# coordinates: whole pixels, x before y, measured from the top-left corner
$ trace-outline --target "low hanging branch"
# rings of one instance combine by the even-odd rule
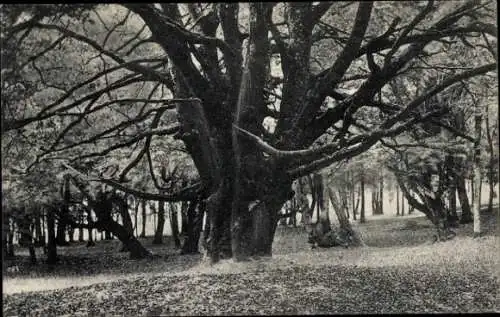
[[[77,170],[68,164],[62,162],[62,165],[77,175],[83,180],[87,182],[99,182],[110,186],[125,193],[133,195],[137,198],[149,200],[162,201],[172,202],[185,201],[193,200],[198,198],[200,193],[201,187],[201,183],[196,183],[192,185],[184,187],[177,192],[169,195],[166,195],[150,193],[140,191],[129,188],[113,180],[96,177],[91,178],[83,173]]]

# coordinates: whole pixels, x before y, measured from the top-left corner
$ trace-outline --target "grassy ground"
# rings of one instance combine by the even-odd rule
[[[500,255],[497,213],[483,216],[484,237],[472,239],[472,225],[461,226],[454,240],[433,244],[429,241],[433,232],[425,218],[373,218],[365,224],[355,224],[367,246],[353,249],[310,249],[303,229],[279,228],[274,246],[274,258],[240,263],[225,261],[215,266],[209,266],[198,256],[177,256],[170,240],[163,246],[153,246],[149,238],[142,242],[156,254],[153,260],[128,261],[126,254],[116,252],[120,245],[118,241],[99,241],[97,247],[88,249],[83,245],[61,248],[61,263],[57,269],[57,274],[44,264],[34,267],[25,266],[26,258],[22,256],[7,265],[17,264],[22,271],[4,276],[3,287],[4,314],[8,316],[97,315],[104,312],[108,315],[151,315],[280,314],[438,312],[491,312],[500,309],[498,300]]]

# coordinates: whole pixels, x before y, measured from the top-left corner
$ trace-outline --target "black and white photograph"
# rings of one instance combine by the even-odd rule
[[[498,90],[498,6],[494,0],[422,1],[215,2],[153,3],[0,3],[2,266],[2,315],[10,317],[83,316],[157,316],[415,314],[420,313],[500,313],[499,109]]]

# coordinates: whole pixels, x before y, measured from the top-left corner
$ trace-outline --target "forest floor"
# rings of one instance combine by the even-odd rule
[[[120,241],[98,241],[96,247],[87,248],[82,243],[58,249],[61,261],[55,269],[43,263],[33,267],[27,264],[27,255],[18,250],[19,256],[3,266],[18,265],[20,272],[3,273],[3,316],[95,316],[104,314],[114,316],[201,315],[222,315],[373,313],[461,312],[500,312],[500,239],[497,209],[493,214],[483,213],[482,218],[483,235],[479,238],[472,238],[472,224],[461,225],[454,239],[446,242],[432,243],[433,231],[428,220],[422,217],[370,218],[366,224],[354,224],[366,243],[366,247],[345,249],[341,248],[311,250],[303,228],[279,228],[274,244],[273,257],[239,263],[224,261],[214,266],[207,265],[200,255],[178,256],[169,237],[165,237],[165,245],[153,246],[149,237],[142,241],[155,255],[153,259],[141,260],[129,260],[127,254],[118,252]]]

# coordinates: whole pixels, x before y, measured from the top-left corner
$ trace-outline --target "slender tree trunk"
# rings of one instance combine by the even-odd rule
[[[497,165],[494,148],[493,141],[493,134],[490,127],[489,114],[489,109],[487,109],[485,118],[486,122],[486,135],[488,143],[489,160],[487,168],[487,179],[489,187],[488,210],[489,213],[493,212],[493,202],[495,194],[494,185],[495,187],[495,180],[496,176],[495,165]]]
[[[181,216],[181,222],[180,235],[184,237],[187,235],[188,227],[188,217],[187,215],[189,207],[189,202],[185,201],[184,200],[181,204],[181,208],[180,212]]]
[[[42,216],[39,210],[36,214],[35,217],[35,234],[36,236],[35,247],[41,247],[45,246],[45,238],[43,233],[42,222]]]
[[[400,206],[399,189],[396,185],[396,212],[397,210],[396,216],[399,216],[400,214]]]
[[[488,207],[488,212],[493,212],[493,202],[495,195],[494,184],[492,180],[490,178],[489,183],[489,190]]]
[[[79,242],[83,242],[84,240],[84,229],[83,227],[79,227],[78,230],[78,240]],[[79,217],[79,222],[82,223],[83,223],[83,214],[81,211]]]
[[[58,220],[57,223],[57,230],[56,237],[57,245],[60,246],[66,246],[70,244],[66,241],[66,228],[67,230],[66,224],[64,219],[68,214],[67,206],[63,206],[61,209],[61,215]]]
[[[372,211],[372,215],[376,215],[378,211],[377,212],[378,207],[377,200],[376,198],[377,194],[375,190],[376,189],[372,189],[371,194]]]
[[[134,231],[131,218],[130,215],[128,202],[128,198],[125,196],[121,202],[121,205],[119,206],[119,210],[122,221],[122,224],[125,229],[129,234],[133,236],[134,235]],[[121,246],[120,252],[124,252],[129,251],[126,244],[122,243],[122,248]]]
[[[403,194],[401,196],[401,216],[404,216],[405,212],[405,198]]]
[[[75,229],[72,227],[68,226],[68,233],[69,239],[69,243],[74,243],[74,235]]]
[[[9,247],[8,242],[8,238],[10,230],[9,223],[9,218],[6,211],[3,211],[2,214],[2,251],[3,259],[6,259],[8,256],[8,251]]]
[[[472,204],[473,203],[475,199],[475,190],[474,175],[474,171],[472,171],[472,175],[469,178],[469,182],[470,186],[469,187],[471,199]]]
[[[451,182],[448,184],[449,188],[448,194],[449,206],[447,217],[448,222],[452,227],[456,227],[458,223],[457,207],[456,194],[457,190],[456,181],[454,181],[455,170],[456,170],[455,164],[455,160],[453,156],[448,156],[446,164],[447,174],[451,177]]]
[[[140,204],[140,200],[136,198],[135,201],[134,218],[134,224],[135,232],[135,236],[138,236],[138,216]]]
[[[96,245],[95,244],[93,236],[93,230],[89,225],[88,230],[88,238],[87,247],[91,247]],[[90,211],[88,211],[87,214],[87,223],[90,225],[92,222],[92,216]],[[97,237],[96,238],[97,240]]]
[[[51,265],[57,263],[58,259],[57,252],[57,244],[55,232],[55,223],[54,214],[55,210],[53,209],[48,209],[47,212],[47,234],[48,238],[47,249],[47,263]]]
[[[19,243],[20,245],[28,248],[30,257],[30,263],[35,265],[37,261],[35,251],[35,247],[33,243],[33,237],[31,229],[31,225],[32,221],[31,217],[25,214],[24,208],[21,212],[21,217],[18,221],[18,226],[20,235],[20,239]]]
[[[105,235],[105,240],[113,240],[113,235],[111,231],[107,230],[104,231]]]
[[[169,204],[170,208],[170,223],[171,227],[172,235],[174,242],[175,248],[178,249],[181,247],[181,243],[179,238],[179,234],[178,219],[177,207],[174,202]],[[207,235],[208,233],[207,229],[205,229],[207,231]],[[208,225],[208,220],[207,223]]]
[[[480,148],[481,132],[482,114],[480,106],[476,104],[475,107],[475,131],[474,154],[474,161],[473,178],[474,182],[473,197],[473,210],[474,232],[474,236],[479,236],[481,233],[480,211],[481,207],[481,199],[480,195],[481,189],[481,150]]]
[[[142,227],[140,237],[144,238],[145,236],[146,238],[146,223],[147,219],[146,208],[146,200],[142,200],[141,202],[142,212]]]
[[[365,223],[366,219],[365,218],[365,185],[364,174],[361,175],[360,188],[361,201],[360,218],[360,223]]]
[[[352,196],[352,202],[353,210],[352,212],[353,216],[353,220],[357,220],[357,210],[355,194],[354,189],[353,187]]]
[[[469,223],[473,221],[472,214],[467,194],[465,182],[465,178],[463,172],[463,165],[461,165],[459,174],[456,177],[456,185],[458,196],[460,202],[462,214],[461,215],[460,223],[464,224],[465,223]]]
[[[9,257],[13,257],[15,256],[14,243],[14,239],[15,225],[13,220],[11,218],[10,221],[10,229],[8,233],[8,249],[7,254]]]
[[[384,181],[383,172],[380,176],[380,185],[379,190],[380,188],[379,199],[379,203],[378,214],[383,214],[383,209],[384,209],[383,205],[384,193]]]
[[[158,205],[158,221],[156,229],[154,238],[152,243],[155,244],[162,244],[163,242],[163,235],[165,220],[165,202],[159,200]]]
[[[451,185],[450,183],[449,194],[449,202],[448,221],[451,226],[456,226],[458,222],[457,207],[456,194],[457,190],[455,181],[454,183],[453,181]]]
[[[154,204],[150,204],[150,208],[153,220],[153,228],[155,228],[155,233],[156,235],[157,221],[157,213],[155,209]]]

